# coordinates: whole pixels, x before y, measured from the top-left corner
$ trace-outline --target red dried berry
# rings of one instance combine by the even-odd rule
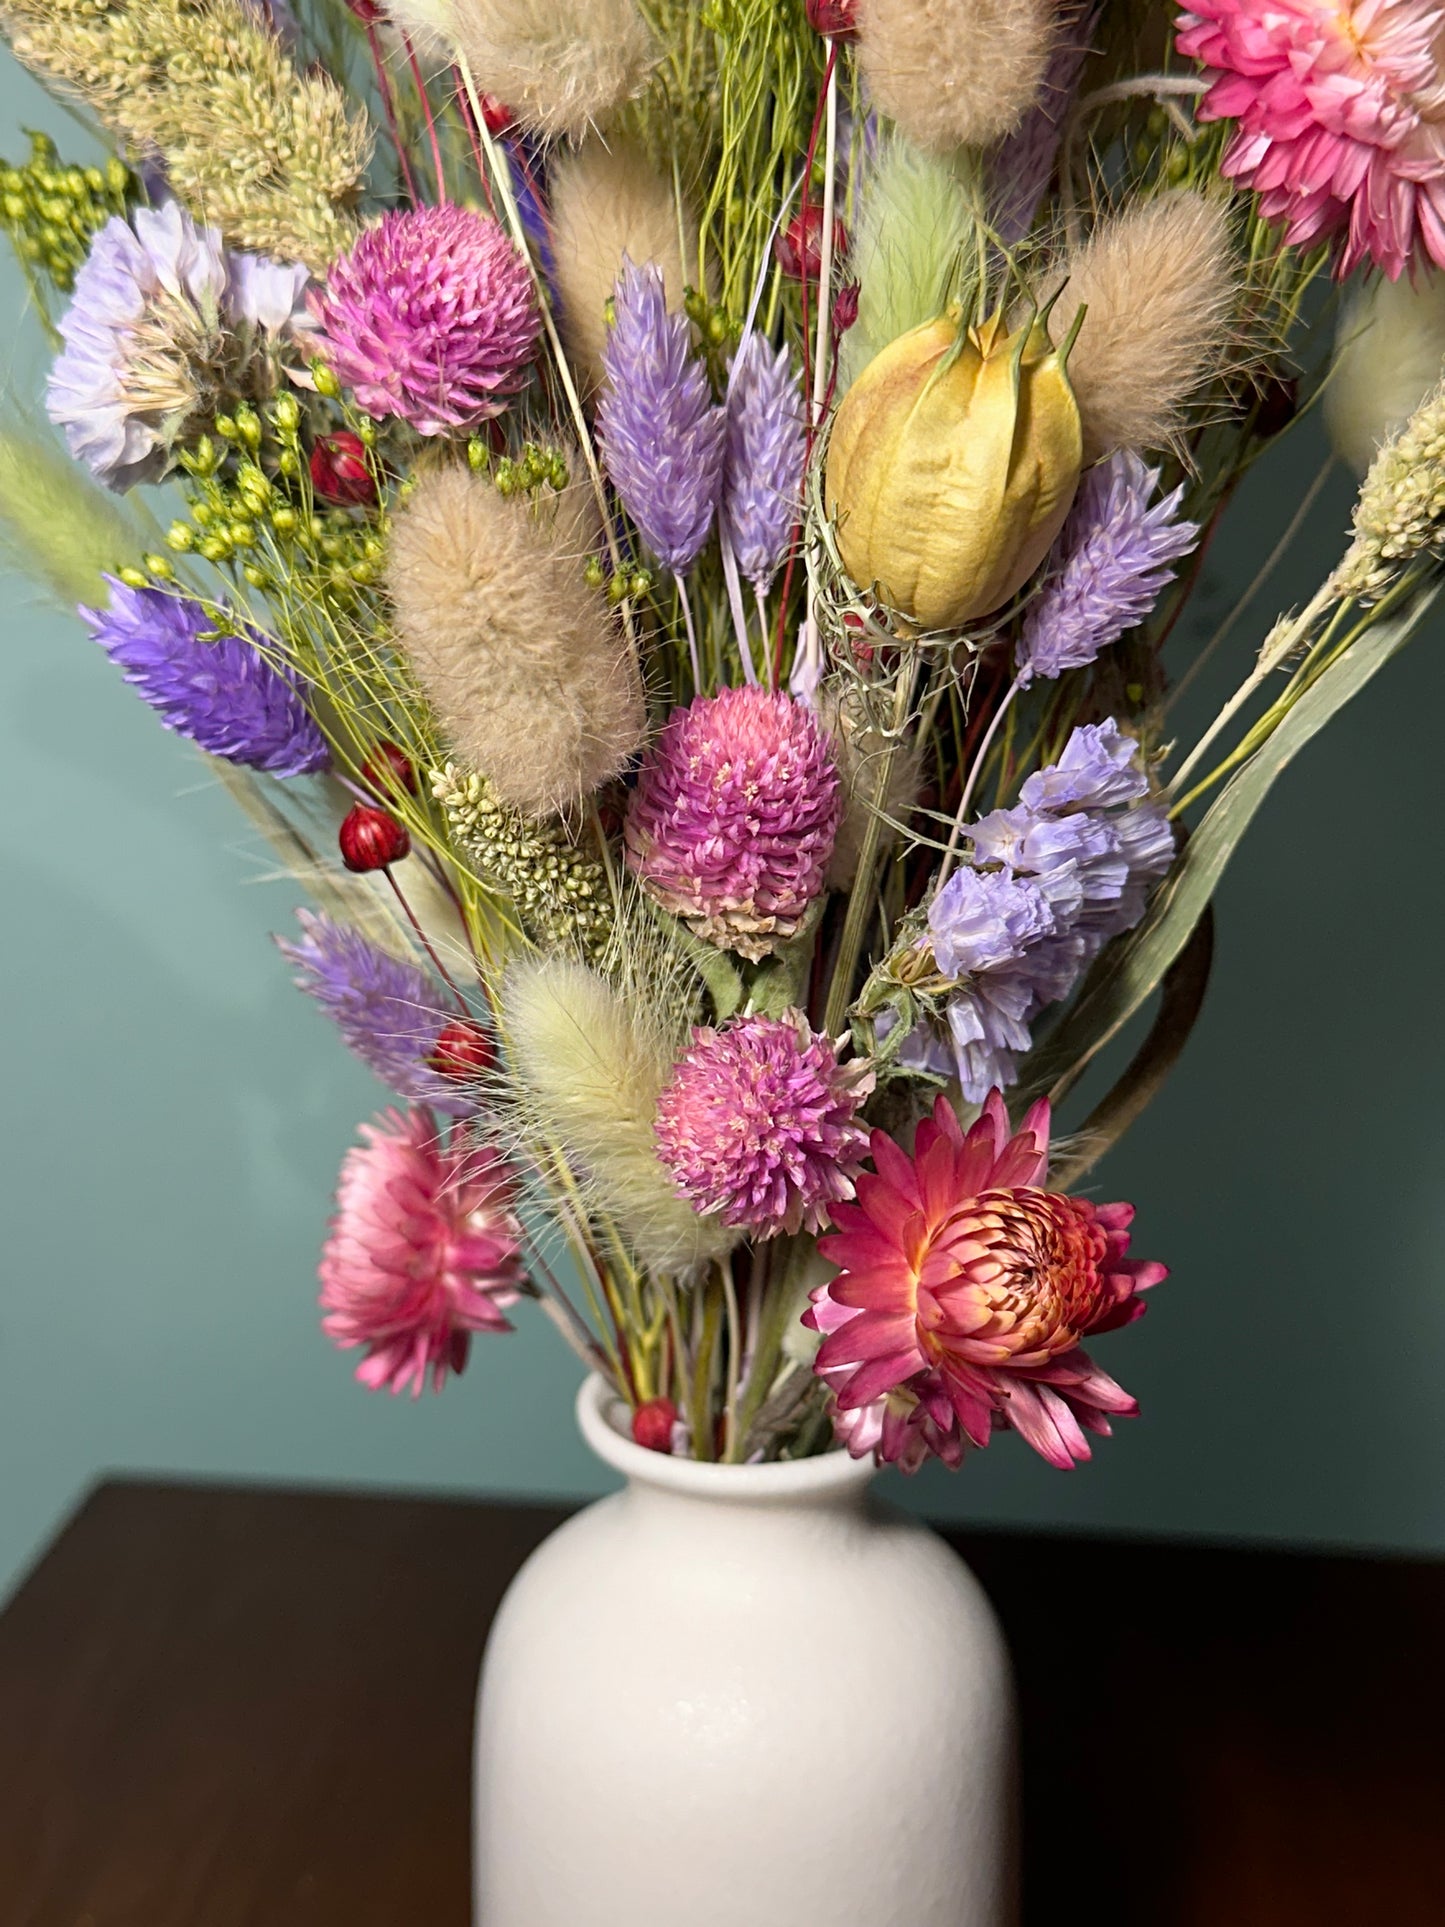
[[[784,274],[791,280],[816,282],[821,275],[824,214],[821,205],[811,202],[779,233],[775,246],[775,257]],[[848,233],[842,221],[834,219],[834,258],[845,256],[849,246]]]
[[[488,93],[482,93],[480,101],[483,117],[488,132],[495,138],[506,134],[516,125],[515,112],[498,96]]]
[[[806,18],[816,32],[830,39],[853,40],[858,37],[857,12],[857,0],[806,0]]]
[[[674,1402],[665,1396],[645,1402],[637,1408],[632,1417],[632,1434],[636,1443],[648,1450],[668,1454],[672,1452],[672,1434],[678,1418],[678,1410]]]
[[[320,500],[332,506],[375,506],[379,498],[375,477],[368,463],[366,448],[358,436],[350,431],[340,430],[316,440],[310,459],[310,472],[313,491]]]
[[[450,1021],[439,1033],[428,1061],[429,1067],[440,1075],[461,1080],[474,1078],[487,1072],[495,1062],[496,1053],[491,1034],[481,1025],[465,1018]]]
[[[419,792],[415,768],[411,760],[396,743],[383,739],[378,742],[360,771],[363,784],[380,796],[385,797],[401,791],[414,796]]]
[[[410,850],[410,839],[405,827],[386,811],[365,805],[355,805],[341,823],[338,841],[343,862],[352,872],[365,873],[385,868],[407,856]]]

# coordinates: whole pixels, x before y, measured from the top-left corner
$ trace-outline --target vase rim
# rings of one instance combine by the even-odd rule
[[[602,1461],[632,1481],[689,1496],[748,1503],[770,1503],[861,1495],[877,1473],[872,1459],[856,1460],[842,1447],[805,1459],[749,1465],[710,1463],[671,1456],[642,1447],[619,1429],[615,1414],[625,1414],[625,1404],[596,1372],[585,1379],[577,1395],[576,1412],[579,1428],[587,1445]]]

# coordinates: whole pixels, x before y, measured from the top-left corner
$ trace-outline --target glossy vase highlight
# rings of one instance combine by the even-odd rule
[[[591,1449],[628,1479],[624,1490],[581,1511],[538,1549],[512,1584],[493,1629],[481,1678],[476,1749],[476,1927],[1005,1927],[1013,1918],[1014,1717],[1007,1653],[986,1597],[956,1555],[928,1528],[869,1499],[872,1468],[840,1453],[788,1464],[714,1467],[644,1451],[616,1428],[626,1417],[596,1378],[579,1393],[578,1420]]]

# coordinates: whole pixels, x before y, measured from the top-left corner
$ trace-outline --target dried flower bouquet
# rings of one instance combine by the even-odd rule
[[[372,1387],[437,1390],[528,1299],[628,1403],[637,1440],[659,1451],[738,1461],[824,1451],[953,1464],[1006,1429],[1064,1468],[1135,1404],[1083,1345],[1136,1318],[1164,1267],[1129,1257],[1131,1210],[1074,1189],[1168,1074],[1205,992],[1213,885],[1280,768],[1409,636],[1432,596],[1445,532],[1444,109],[1436,11],[1422,1],[1196,0],[1193,8],[990,0],[0,0],[16,56],[89,117],[110,157],[71,167],[43,140],[4,174],[0,210],[57,347],[45,401],[74,463],[11,422],[0,439],[0,509],[21,556],[69,603],[164,725],[197,743],[315,900],[280,947],[301,985],[399,1099],[348,1154],[321,1271],[325,1327]],[[1196,743],[1173,740],[1174,632],[1209,538],[1244,471],[1323,391],[1338,441],[1367,470],[1346,552],[1317,595],[1240,653],[1239,689]],[[1138,1023],[1137,1050],[1115,1086],[1051,1143],[1051,1116],[1106,1045]],[[127,490],[162,483],[181,507],[163,542],[148,537]],[[1331,357],[1331,282],[1360,269]]]

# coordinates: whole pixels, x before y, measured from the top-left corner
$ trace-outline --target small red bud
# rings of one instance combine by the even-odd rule
[[[356,805],[349,811],[340,828],[339,847],[345,867],[354,872],[365,873],[385,868],[407,856],[410,850],[410,839],[405,827],[386,811],[366,805]]]
[[[835,335],[841,335],[849,331],[858,321],[860,302],[860,285],[856,282],[848,282],[840,289],[834,301],[832,321]]]
[[[378,500],[376,481],[368,462],[365,446],[357,435],[348,430],[339,430],[316,440],[310,459],[310,471],[313,490],[322,501],[333,506],[374,506]]]
[[[817,281],[821,275],[824,216],[822,206],[811,202],[779,233],[775,246],[775,257],[785,276],[794,281]],[[840,258],[847,253],[849,245],[848,233],[842,221],[834,219],[834,255]]]
[[[515,113],[506,102],[494,94],[482,93],[480,103],[487,131],[495,138],[504,135],[516,125]]]
[[[383,8],[372,0],[346,0],[347,7],[358,20],[367,25],[373,25],[383,20],[385,16]]]
[[[400,790],[413,796],[418,793],[417,777],[412,761],[398,745],[388,740],[383,739],[378,741],[371,755],[363,765],[360,772],[363,783],[376,794],[384,798]]]
[[[458,1019],[450,1022],[439,1033],[428,1061],[429,1067],[440,1075],[465,1080],[479,1076],[489,1070],[495,1062],[495,1050],[490,1033],[479,1024],[470,1020]]]
[[[634,1413],[632,1419],[632,1434],[636,1443],[648,1450],[668,1454],[672,1452],[672,1433],[678,1417],[678,1410],[671,1398],[661,1397],[643,1403]]]
[[[809,23],[818,34],[831,39],[852,40],[857,39],[857,0],[806,0],[806,15]]]

